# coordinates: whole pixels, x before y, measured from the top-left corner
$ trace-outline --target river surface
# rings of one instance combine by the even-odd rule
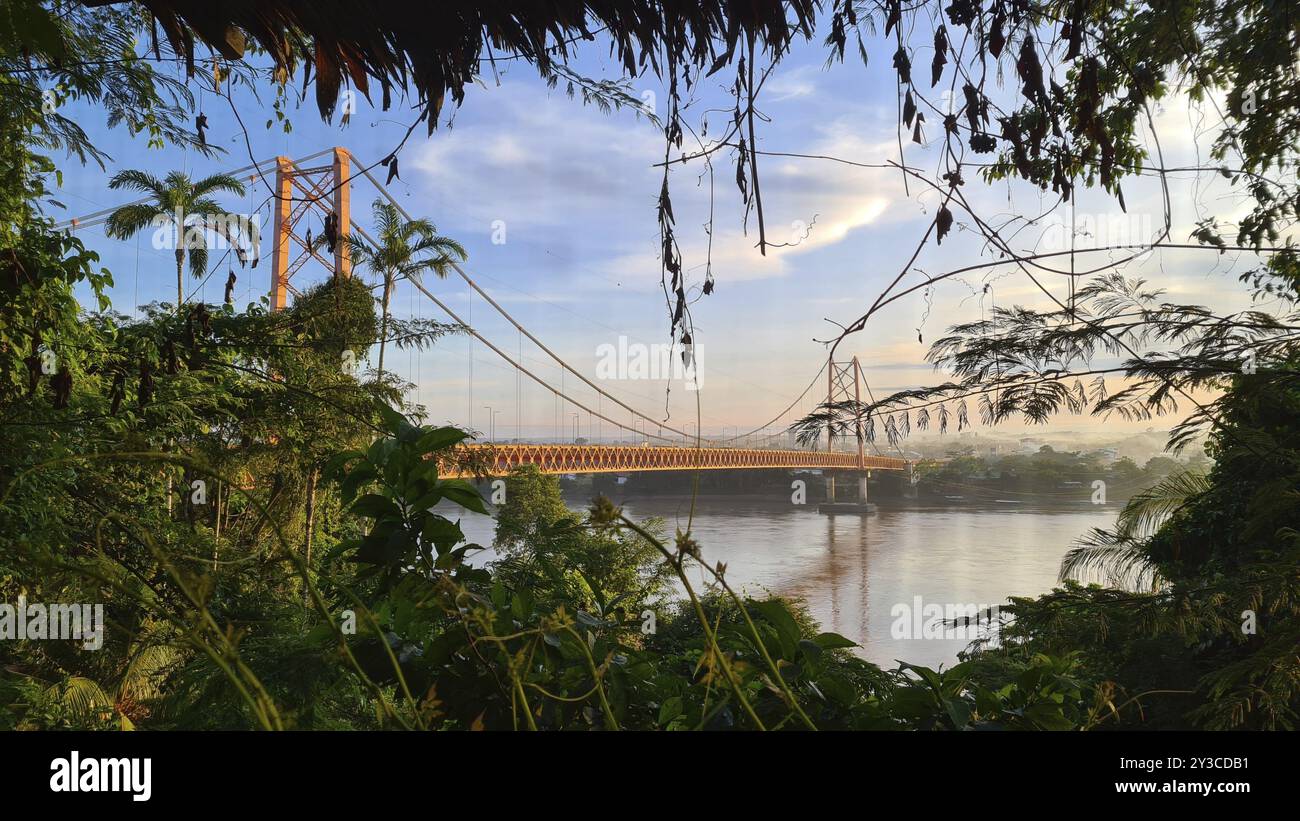
[[[1091,528],[1112,526],[1117,510],[1115,506],[1039,507],[928,507],[881,499],[878,516],[867,517],[819,515],[816,505],[778,505],[750,498],[701,497],[696,504],[693,531],[706,561],[727,563],[727,580],[736,588],[757,596],[766,591],[803,600],[823,630],[836,632],[858,643],[861,657],[890,669],[900,660],[933,667],[953,665],[968,639],[917,636],[916,605],[986,606],[1005,603],[1008,596],[1032,596],[1049,591],[1056,582],[1061,560],[1073,541]],[[678,497],[641,497],[619,502],[632,519],[661,518],[670,537],[677,525],[685,528],[691,500]],[[460,523],[469,540],[490,547],[494,521],[467,512]]]

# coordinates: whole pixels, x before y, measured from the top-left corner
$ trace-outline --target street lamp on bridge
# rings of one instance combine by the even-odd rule
[[[503,411],[498,410],[494,410],[489,406],[484,406],[485,409],[489,411],[490,423],[489,441],[495,441],[495,416]]]

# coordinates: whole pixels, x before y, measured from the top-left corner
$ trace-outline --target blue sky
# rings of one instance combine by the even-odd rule
[[[400,154],[401,176],[389,189],[410,213],[429,218],[468,249],[467,271],[521,322],[582,372],[594,376],[601,344],[667,342],[668,318],[660,287],[655,203],[664,148],[656,126],[627,110],[608,114],[547,88],[530,67],[518,62],[487,73],[429,138],[419,129]],[[826,357],[819,339],[860,315],[904,265],[934,216],[935,196],[905,189],[898,171],[856,168],[824,160],[763,157],[760,170],[769,240],[793,244],[759,256],[754,216],[744,235],[733,151],[715,153],[713,263],[716,292],[693,305],[701,366],[700,417],[705,434],[735,434],[770,420],[805,388]],[[798,45],[768,80],[761,104],[760,149],[877,163],[897,158],[895,85],[886,45],[870,42],[871,66],[856,59],[827,68],[821,40]],[[491,406],[498,438],[544,438],[572,432],[572,413],[480,345],[453,338],[422,354],[389,353],[390,366],[419,386],[411,397],[428,407],[431,418],[488,431]],[[922,361],[928,342],[953,322],[977,320],[992,302],[1047,307],[1047,301],[1030,283],[1003,268],[936,287],[929,309],[919,295],[900,300],[840,348],[843,355],[860,357],[875,395],[942,379]],[[130,200],[106,187],[109,176],[124,168],[144,168],[160,175],[178,167],[200,176],[249,164],[243,135],[225,100],[209,91],[199,98],[210,125],[208,139],[227,151],[214,161],[174,149],[146,150],[143,141],[104,127],[102,111],[77,110],[77,120],[113,159],[108,169],[66,167],[61,197],[73,217]],[[292,112],[293,131],[267,130],[269,90],[260,104],[244,93],[236,96],[256,157],[303,156],[340,144],[367,164],[385,156],[400,140],[411,118],[407,110],[373,111],[362,100],[348,127],[321,123],[312,101]],[[1229,309],[1242,303],[1236,274],[1250,259],[1168,250],[1125,270],[1169,289],[1171,298]],[[125,312],[150,301],[175,299],[171,251],[152,249],[149,234],[122,243],[89,228],[83,236],[115,274],[114,306]],[[1161,226],[1159,188],[1151,180],[1126,183],[1127,216],[1105,195],[1083,194],[1075,211],[1102,229],[1076,243],[1146,240]],[[672,184],[679,240],[691,285],[703,283],[710,187],[702,161],[674,170]],[[562,379],[558,368],[455,278],[429,283],[431,290],[485,334],[557,387]],[[696,393],[657,380],[604,382],[601,386],[652,416],[679,427],[694,423]],[[1168,165],[1203,158],[1214,116],[1173,106],[1156,121]],[[1174,241],[1182,242],[1201,213],[1229,214],[1242,210],[1216,180],[1174,181]],[[1025,186],[986,185],[972,178],[966,192],[990,214],[1038,214],[1051,200]],[[928,244],[914,267],[932,274],[990,257],[960,223],[941,248]],[[731,68],[702,83],[687,116],[698,130],[708,109],[727,108]],[[267,291],[269,263],[254,271],[238,270],[237,304],[255,300]],[[393,304],[397,314],[445,318],[411,287],[400,286]],[[593,44],[574,67],[589,77],[617,77],[602,44]],[[926,147],[904,141],[907,162],[934,170],[938,140]],[[667,97],[655,77],[634,78],[632,94],[665,106]],[[353,192],[353,218],[366,224],[374,190],[360,183]],[[267,192],[256,182],[247,197],[223,200],[231,211],[251,211]],[[580,434],[613,438],[611,426],[579,415]],[[201,299],[220,302],[225,266],[202,288]],[[722,134],[730,114],[725,110],[707,114],[707,135]],[[565,376],[566,391],[597,408],[597,396]],[[1069,416],[1052,427],[1096,428],[1101,422]],[[1020,236],[1026,249],[1052,230],[1037,225]],[[308,266],[294,282],[312,282],[326,273]],[[495,222],[505,223],[505,243],[491,241]],[[814,406],[815,398],[798,405],[783,421]],[[937,135],[939,117],[930,114],[928,138]]]

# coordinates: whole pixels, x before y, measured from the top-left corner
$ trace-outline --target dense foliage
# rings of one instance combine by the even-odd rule
[[[918,464],[918,490],[923,494],[961,498],[976,502],[1010,498],[1018,502],[1079,504],[1094,500],[1098,504],[1123,500],[1177,473],[1190,469],[1203,470],[1209,460],[1202,454],[1190,464],[1165,456],[1155,456],[1140,466],[1128,457],[1116,458],[1101,452],[1056,451],[1049,445],[1042,445],[1036,452],[977,455],[969,448],[953,450],[944,461]]]
[[[963,428],[968,398],[986,422],[1088,409],[1143,418],[1175,411],[1176,397],[1207,390],[1173,444],[1206,434],[1213,467],[1200,479],[1168,477],[1132,500],[1113,531],[1096,531],[1070,555],[1065,570],[1105,570],[1115,586],[1066,586],[1038,599],[1013,601],[1014,623],[951,670],[881,669],[856,657],[847,638],[819,630],[792,601],[743,597],[692,535],[633,520],[602,498],[581,516],[566,511],[552,483],[528,472],[511,477],[492,563],[477,562],[457,517],[487,512],[457,449],[466,432],[425,425],[392,375],[344,368],[376,344],[426,345],[457,328],[393,319],[359,278],[324,283],[278,314],[260,305],[154,304],[140,320],[113,313],[96,254],[45,216],[56,148],[88,161],[103,157],[58,107],[63,98],[100,103],[111,126],[210,151],[188,127],[188,86],[154,71],[136,48],[153,19],[128,2],[98,8],[18,0],[0,14],[0,428],[0,602],[102,602],[108,621],[100,650],[65,641],[0,642],[0,728],[718,728],[1083,729],[1132,726],[1293,727],[1300,707],[1300,562],[1295,324],[1296,260],[1288,248],[1246,274],[1246,282],[1282,309],[1221,315],[1206,307],[1171,303],[1142,283],[1105,271],[1048,312],[1006,307],[937,341],[930,356],[954,381],[873,401],[824,407],[804,422],[803,432],[898,439],[952,413]],[[1235,114],[1215,159],[1238,152],[1240,165],[1222,170],[1253,198],[1236,240],[1254,249],[1278,240],[1295,214],[1295,185],[1262,176],[1294,174],[1294,30],[1276,4],[1049,2],[831,4],[829,41],[836,55],[875,16],[894,37],[904,120],[919,138],[923,112],[902,16],[923,20],[934,35],[931,87],[946,75],[966,104],[942,122],[950,160],[931,232],[941,240],[967,206],[961,154],[990,154],[986,177],[1025,179],[1066,199],[1080,181],[1122,196],[1121,178],[1141,170],[1134,124],[1171,88],[1166,73],[1189,75],[1193,96],[1225,89]],[[788,22],[780,4],[761,4],[751,17],[723,18],[714,3],[684,11],[684,22],[608,17],[629,70],[663,53],[673,98],[665,138],[681,150],[680,88],[736,62],[734,127],[707,152],[736,147],[738,186],[763,227],[754,128],[756,47],[774,61],[813,24],[813,6],[800,2]],[[427,101],[458,92],[477,42],[426,49],[441,60],[409,67]],[[690,323],[666,172],[659,204],[666,286],[676,334]],[[390,87],[405,79],[409,55],[398,46],[348,71],[355,84],[377,72]],[[510,39],[551,78],[564,75],[541,26]],[[985,87],[1005,49],[1023,101],[1003,111]],[[280,88],[308,44],[296,30],[291,54],[265,29]],[[193,21],[162,20],[176,56],[193,65]],[[422,259],[439,272],[460,249],[428,228]],[[332,73],[316,89],[325,112],[342,78],[325,52]],[[968,213],[990,247],[1010,252],[996,228]],[[228,54],[213,76],[255,78]],[[1071,65],[1061,85],[1044,73],[1045,58]],[[1218,226],[1204,224],[1197,241],[1225,248]],[[581,14],[558,30],[592,37]],[[1108,393],[1105,374],[1125,385]]]

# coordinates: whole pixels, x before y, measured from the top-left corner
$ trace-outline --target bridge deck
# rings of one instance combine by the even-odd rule
[[[826,468],[858,469],[858,457],[856,453],[822,451],[669,446],[551,445],[518,444],[504,445],[474,444],[461,447],[465,454],[486,465],[486,475],[504,475],[520,465],[535,464],[544,474],[597,473],[679,470]],[[874,470],[906,470],[906,459],[866,455],[863,467]]]

